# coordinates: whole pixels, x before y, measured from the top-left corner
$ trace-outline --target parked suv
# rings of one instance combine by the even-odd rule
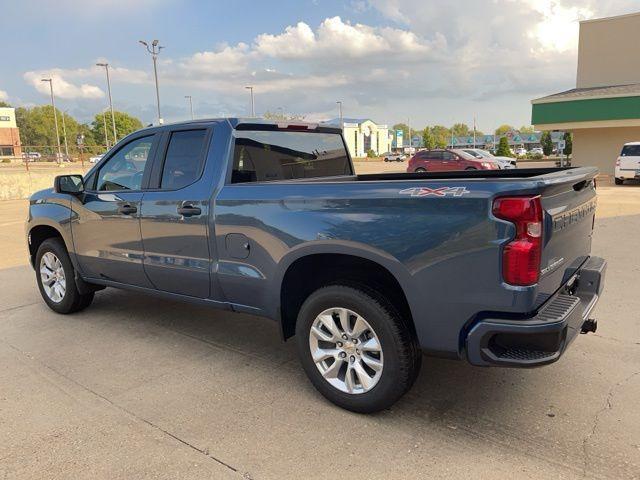
[[[622,149],[620,156],[617,158],[615,168],[615,185],[622,185],[626,179],[640,179],[640,142],[631,142],[625,144]]]
[[[496,170],[500,169],[498,163],[489,159],[478,159],[462,150],[456,149],[436,149],[420,151],[416,154],[408,161],[407,173],[422,172],[450,171],[463,170]]]

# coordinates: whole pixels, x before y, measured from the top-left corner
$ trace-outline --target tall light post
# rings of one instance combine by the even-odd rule
[[[283,121],[285,118],[284,111],[283,107],[277,107],[277,111],[278,109],[280,113],[279,115],[279,119],[280,117]]]
[[[69,159],[68,145],[67,140],[66,127],[65,120],[66,110],[62,112],[62,120],[63,132],[63,136],[65,151],[65,159]]]
[[[116,126],[112,98],[110,82],[109,67],[109,63],[96,63],[97,66],[104,67],[106,72],[107,85],[109,102],[112,124],[113,132],[114,144],[117,143],[117,139]]]
[[[49,83],[50,87],[51,102],[53,110],[54,116],[55,130],[56,134],[57,150],[58,155],[57,158],[57,162],[60,163],[62,154],[61,152],[61,148],[59,134],[58,124],[55,103],[53,88],[53,82],[52,78],[41,79],[41,81]]]
[[[105,146],[108,151],[109,148],[109,141],[107,132],[107,128],[106,113],[107,108],[106,108],[102,110],[103,118],[104,131],[105,139]]]
[[[161,124],[164,122],[161,115],[159,91],[157,69],[157,59],[161,49],[165,47],[159,46],[159,42],[157,39],[152,41],[151,46],[146,42],[141,40],[138,42],[147,48],[145,49],[151,54],[153,61],[154,73],[156,92],[157,105],[158,123]]]
[[[251,116],[252,118],[255,117],[255,110],[253,86],[246,86],[245,89],[247,89],[250,91],[251,103]]]
[[[194,120],[193,106],[192,101],[192,96],[190,95],[185,95],[184,99],[188,99],[189,103],[190,110],[191,120]]]
[[[343,104],[342,101],[336,101],[336,103],[338,106],[339,111],[339,115],[340,125],[341,129],[343,129],[343,113],[342,108]]]

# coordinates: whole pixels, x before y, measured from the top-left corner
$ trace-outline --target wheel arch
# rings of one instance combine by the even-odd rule
[[[286,339],[294,335],[298,311],[306,298],[314,291],[324,285],[341,283],[362,284],[383,294],[398,310],[415,332],[415,325],[410,303],[404,287],[407,283],[409,274],[395,258],[374,251],[349,248],[333,245],[329,248],[306,248],[287,258],[275,283],[279,287],[272,298],[277,298],[279,307],[276,316],[280,323],[282,338]]]

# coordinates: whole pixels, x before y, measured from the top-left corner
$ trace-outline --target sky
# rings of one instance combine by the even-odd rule
[[[254,86],[256,114],[281,111],[315,121],[337,117],[337,101],[342,101],[344,117],[368,118],[387,125],[408,121],[415,129],[429,125],[462,122],[472,125],[475,116],[479,130],[490,131],[505,122],[517,126],[530,124],[531,99],[575,87],[579,20],[629,13],[640,10],[640,0],[235,0],[216,1],[140,0],[71,0],[43,1],[23,0],[19,2],[3,2],[3,51],[0,66],[0,99],[19,107],[49,103],[49,87],[41,78],[53,77],[57,106],[84,122],[108,105],[105,72],[98,62],[110,63],[114,107],[140,117],[146,125],[157,120],[151,56],[138,41],[158,39],[163,47],[158,63],[162,115],[166,123],[190,118],[187,95],[192,95],[195,117],[246,116],[251,112],[248,85]]]

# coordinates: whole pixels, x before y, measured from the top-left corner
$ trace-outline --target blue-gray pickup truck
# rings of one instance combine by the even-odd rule
[[[606,261],[590,255],[596,205],[595,167],[357,175],[339,128],[303,123],[277,123],[251,119],[213,119],[140,129],[119,142],[85,175],[57,176],[53,188],[31,196],[26,230],[29,250],[41,296],[53,311],[67,314],[88,307],[98,289],[114,287],[266,317],[278,323],[283,339],[295,336],[302,366],[317,390],[337,405],[360,413],[388,408],[410,388],[420,370],[422,354],[465,360],[476,366],[533,367],[555,362],[578,334],[596,330],[591,313],[603,289]]]

